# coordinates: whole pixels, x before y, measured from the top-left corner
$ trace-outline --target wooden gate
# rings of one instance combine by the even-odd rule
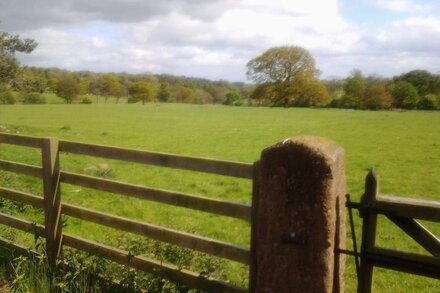
[[[365,191],[361,199],[360,203],[348,202],[346,206],[350,209],[354,208],[359,210],[362,221],[362,238],[360,254],[356,253],[352,253],[355,257],[360,259],[358,286],[358,292],[363,293],[368,293],[372,291],[373,268],[377,267],[399,271],[433,278],[440,279],[440,240],[432,233],[425,228],[417,219],[440,223],[440,202],[392,196],[379,195],[379,181],[376,172],[373,170],[368,173],[366,178]],[[431,255],[423,255],[378,247],[375,245],[377,224],[377,219],[378,215],[383,215],[392,222],[425,249]]]

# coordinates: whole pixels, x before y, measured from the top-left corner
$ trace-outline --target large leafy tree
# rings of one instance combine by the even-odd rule
[[[317,79],[318,71],[315,67],[315,61],[312,55],[308,51],[303,48],[295,46],[273,47],[261,55],[249,61],[247,65],[247,74],[248,78],[256,82],[257,86],[251,97],[263,103],[278,106],[303,106],[324,105],[330,103],[330,97],[327,90],[323,84]]]
[[[315,67],[315,60],[309,52],[303,48],[295,46],[286,46],[282,47],[275,47],[268,50],[261,55],[251,60],[247,64],[247,74],[248,78],[254,81],[258,84],[269,83],[276,83],[293,82],[296,78],[304,76],[316,76],[318,72]]]
[[[129,93],[131,97],[130,101],[134,102],[141,101],[143,105],[145,102],[152,101],[154,97],[154,90],[152,84],[149,83],[144,81],[137,81],[132,84],[129,89]]]
[[[57,85],[57,87],[56,94],[65,100],[68,104],[72,103],[73,99],[79,94],[80,90],[79,84],[73,75],[69,74],[64,74],[60,79]]]
[[[15,52],[30,53],[36,48],[37,44],[34,40],[28,39],[22,39],[17,35],[11,35],[5,32],[0,32],[0,83],[8,83],[13,80],[19,71],[20,66],[15,56]]]

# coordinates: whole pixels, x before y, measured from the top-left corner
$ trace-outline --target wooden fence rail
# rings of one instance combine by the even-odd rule
[[[148,152],[146,151],[89,144],[66,141],[60,141],[60,150],[64,152],[120,160],[131,162],[147,164],[166,167],[189,170],[242,178],[252,179],[252,164],[239,163],[235,162],[208,159],[154,152]]]

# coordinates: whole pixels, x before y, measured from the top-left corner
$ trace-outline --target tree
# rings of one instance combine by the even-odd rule
[[[103,83],[104,82],[102,78],[99,76],[94,76],[89,85],[89,92],[93,95],[95,95],[96,101],[97,104],[99,102],[99,98],[102,94],[104,86]]]
[[[333,78],[325,80],[323,82],[327,89],[330,95],[332,101],[330,106],[333,107],[341,107],[342,97],[343,99],[344,93],[344,88],[345,80],[341,79]]]
[[[373,84],[368,86],[365,90],[363,97],[361,99],[361,108],[372,109],[370,110],[386,109],[390,109],[392,106],[394,101],[391,95],[383,84]]]
[[[31,92],[42,93],[46,90],[47,82],[44,76],[39,75],[34,73],[33,71],[28,68],[26,68],[16,75],[15,80],[14,78],[13,86],[17,91],[30,93]]]
[[[73,100],[79,93],[79,85],[75,78],[70,74],[66,74],[61,77],[62,78],[58,81],[56,93],[59,97],[63,98],[66,102],[70,104]]]
[[[209,103],[213,103],[214,99],[210,94],[210,93],[203,89],[197,89],[195,90],[196,102],[198,103],[205,104]]]
[[[347,108],[360,108],[360,103],[365,91],[366,87],[366,82],[364,76],[360,70],[355,69],[351,72],[351,76],[347,78],[344,87],[344,95],[341,101],[341,106]]]
[[[153,92],[153,88],[151,84],[144,81],[137,81],[132,84],[129,89],[129,93],[132,99],[130,101],[134,102],[141,101],[142,101],[142,104],[145,104],[145,102],[153,100],[154,97]]]
[[[158,90],[156,99],[161,102],[168,102],[170,97],[170,92],[168,88],[168,84],[164,82],[161,82]]]
[[[35,92],[22,92],[20,93],[21,101],[25,104],[45,104],[46,102],[45,98],[44,97],[41,93]]]
[[[234,91],[235,92],[230,92],[226,94],[226,101],[223,103],[226,105],[240,105],[242,104],[242,100],[243,98],[239,93]]]
[[[85,95],[89,94],[90,89],[91,79],[90,77],[86,77],[82,79],[81,80],[79,84],[79,94],[81,95]]]
[[[420,96],[424,96],[431,93],[435,94],[440,92],[440,77],[432,74],[425,70],[414,70],[401,75],[394,80],[398,81],[406,81],[410,83],[415,86]]]
[[[317,106],[325,106],[329,104],[332,100],[330,95],[327,89],[323,83],[318,80],[314,78],[309,77],[299,78],[293,89],[291,105],[296,106],[304,107]]]
[[[289,83],[295,81],[298,77],[309,76],[316,77],[318,72],[315,67],[315,60],[309,52],[303,48],[295,46],[286,46],[282,47],[275,47],[268,50],[261,55],[251,60],[247,64],[247,74],[248,78],[254,81],[258,84],[273,83]]]
[[[4,32],[0,32],[0,83],[9,83],[17,74],[19,70],[19,63],[15,57],[15,52],[30,53],[36,48],[37,44],[34,40],[28,39],[22,39],[17,35],[11,35]]]
[[[331,102],[331,98],[325,85],[318,80],[312,77],[300,77],[295,82],[287,83],[278,83],[271,85],[264,85],[257,87],[256,91],[262,90],[271,101],[270,105],[275,106],[282,106],[286,107],[295,106],[299,107],[322,106],[329,104]]]
[[[182,85],[180,85],[176,87],[175,97],[177,102],[190,103],[194,103],[197,101],[197,97],[193,89],[190,87]]]
[[[326,88],[316,77],[319,71],[315,68],[315,61],[311,54],[306,50],[300,47],[292,46],[278,47],[269,49],[261,55],[248,62],[247,67],[248,69],[247,74],[248,78],[256,82],[257,86],[251,98],[276,106],[292,106],[321,105],[326,104],[330,101],[330,97]]]
[[[52,77],[48,79],[47,78],[47,83],[46,85],[48,90],[54,93],[56,92],[58,86],[58,82],[59,82],[57,78]]]
[[[269,84],[263,84],[259,85],[255,88],[250,96],[250,98],[252,102],[252,104],[261,105],[276,105],[277,97],[276,93],[275,88],[273,85]]]
[[[392,83],[389,87],[393,96],[395,100],[396,106],[401,108],[412,109],[416,108],[419,100],[419,96],[416,87],[407,81],[402,80],[398,81]]]
[[[0,91],[0,104],[14,104],[16,103],[16,99],[12,92],[9,90],[3,90],[5,91]]]
[[[100,77],[101,81],[100,85],[101,85],[100,93],[105,96],[105,103],[106,103],[109,96],[114,96],[119,98],[121,94],[121,85],[118,79],[118,78],[111,74],[105,74]]]
[[[429,95],[426,95],[422,98],[420,100],[417,105],[417,106],[419,109],[428,110],[433,110],[437,108],[438,108],[438,98],[436,95],[432,94],[427,94]]]

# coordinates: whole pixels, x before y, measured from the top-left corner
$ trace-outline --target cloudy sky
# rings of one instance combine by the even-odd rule
[[[91,70],[100,72],[163,73],[236,81],[246,81],[246,62],[273,46],[297,45],[308,49],[315,57],[323,78],[346,76],[354,68],[360,68],[364,73],[390,76],[421,67],[440,74],[440,1],[436,0],[229,0],[17,0],[0,0],[0,30],[36,39],[40,46],[30,55],[19,55],[21,62],[26,65],[47,67],[53,66],[71,70]]]

